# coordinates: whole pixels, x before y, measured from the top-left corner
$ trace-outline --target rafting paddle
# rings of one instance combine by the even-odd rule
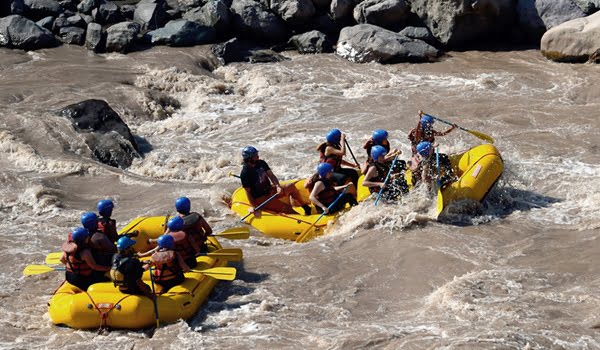
[[[151,266],[149,269],[149,273],[151,282],[152,292],[155,296],[152,300],[153,301],[156,319],[156,328],[160,327],[159,326],[159,317],[158,306],[156,298],[155,286],[153,273],[152,268]]]
[[[202,270],[191,269],[189,272],[200,273],[218,280],[222,280],[233,281],[236,276],[236,269],[232,267],[216,267],[214,268]]]
[[[246,227],[235,227],[223,231],[214,235],[215,237],[219,237],[228,239],[232,240],[243,239],[248,239],[249,237],[250,232],[248,228]]]
[[[345,138],[344,141],[351,155],[355,162],[358,169],[360,169],[360,166],[350,146],[347,140]]]
[[[378,205],[377,204],[381,196],[393,170],[397,161],[398,157],[398,155],[396,155],[387,174],[383,185],[378,193],[378,194],[375,201],[374,200],[374,205]]]
[[[438,178],[436,184],[437,188],[437,192],[436,211],[438,216],[443,210],[444,205],[442,192],[441,189],[441,174],[439,158],[439,152],[437,146],[436,149],[436,162],[437,172]]]
[[[444,120],[438,117],[428,114],[424,114],[433,118],[434,119],[446,124],[458,127],[458,128],[471,134],[483,140],[492,144],[494,143],[494,139],[490,136],[480,132],[464,128],[453,123]]]
[[[254,208],[254,211],[248,214],[239,220],[240,223],[244,222],[245,219],[251,215],[253,215],[256,211],[260,209],[270,201],[280,194],[278,193],[276,193],[270,197],[258,206],[259,207]]]
[[[310,239],[308,234],[311,230],[326,213],[324,211],[315,221],[314,223],[310,225],[307,229],[298,236],[295,242],[298,243],[303,243],[309,240]],[[337,203],[346,192],[348,188],[349,187],[345,187],[341,193],[338,196],[327,208],[327,212]]]

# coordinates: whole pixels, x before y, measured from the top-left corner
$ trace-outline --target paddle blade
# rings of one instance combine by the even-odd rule
[[[227,249],[221,249],[207,254],[207,256],[209,256],[215,258],[221,258],[229,261],[236,262],[242,261],[243,257],[243,253],[241,249],[237,248],[231,248]]]
[[[466,130],[466,131],[479,138],[487,142],[492,144],[494,143],[494,139],[488,135],[485,134],[477,131],[470,130]]]
[[[22,274],[26,276],[42,274],[55,271],[64,271],[64,266],[63,268],[59,267],[54,267],[43,265],[30,265],[26,266]]]
[[[250,230],[246,227],[238,227],[234,228],[228,229],[214,235],[215,236],[233,240],[240,239],[248,239],[250,235]]]
[[[192,269],[191,272],[201,273],[205,275],[216,279],[221,280],[233,281],[236,276],[236,269],[232,267],[218,267],[202,270],[198,270]]]
[[[442,212],[444,208],[444,202],[442,193],[441,189],[438,188],[437,194],[436,209],[436,215],[439,216]]]
[[[53,253],[49,253],[46,258],[45,261],[45,263],[50,265],[55,264],[59,264],[63,253],[61,252],[57,252]]]
[[[310,228],[309,228],[300,235],[297,238],[295,242],[298,243],[303,243],[307,242],[313,238],[314,236],[313,232],[315,231]]]

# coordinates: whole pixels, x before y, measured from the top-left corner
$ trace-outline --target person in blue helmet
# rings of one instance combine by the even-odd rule
[[[334,169],[332,165],[328,163],[320,163],[317,167],[317,172],[319,176],[315,183],[311,192],[309,198],[316,208],[319,213],[332,214],[341,210],[348,204],[352,206],[359,204],[351,193],[344,193],[340,199],[330,208],[328,208],[339,196],[342,190],[352,185],[350,183],[340,186],[335,186],[335,183],[333,179],[333,173]]]
[[[375,160],[369,165],[362,185],[368,187],[371,193],[378,193],[383,187],[382,197],[384,200],[391,201],[398,200],[400,196],[408,193],[408,185],[404,176],[406,169],[406,162],[403,160],[397,160],[387,182],[384,187],[385,179],[390,171],[393,161],[386,158],[387,150],[382,146],[376,145],[371,148],[371,158]]]
[[[422,141],[417,146],[417,158],[419,162],[415,171],[412,172],[413,177],[412,182],[414,186],[421,182],[425,183],[430,188],[436,187],[438,180],[441,188],[446,186],[456,180],[450,159],[446,154],[439,153],[439,176],[438,171],[437,159],[435,151],[435,145],[427,141]]]
[[[334,128],[326,134],[326,141],[322,143],[316,148],[319,153],[319,163],[327,163],[333,166],[334,171],[333,178],[337,185],[342,185],[346,183],[347,179],[351,180],[355,187],[357,186],[359,175],[355,169],[358,166],[343,159],[346,154],[346,135],[338,129]],[[344,165],[350,167],[350,168],[341,167]]]
[[[423,113],[423,111],[418,111],[419,123],[418,121],[417,127],[411,130],[408,136],[411,143],[411,148],[414,157],[418,153],[416,148],[419,143],[425,141],[426,141],[434,145],[436,136],[444,136],[448,134],[456,128],[455,124],[444,132],[440,132],[433,129],[434,118],[428,115]]]
[[[310,208],[300,195],[294,183],[281,184],[268,165],[264,160],[260,159],[258,150],[252,146],[247,146],[242,149],[243,167],[239,177],[249,200],[250,204],[249,212],[256,214],[255,208],[264,203],[267,202],[261,209],[278,213],[291,214],[299,214],[293,209],[290,198],[303,208],[306,216],[310,213]],[[272,200],[265,202],[274,194],[279,194]],[[307,209],[309,213],[306,213]]]
[[[373,146],[380,146],[384,148],[387,152],[385,156],[386,160],[393,160],[396,155],[400,155],[402,153],[400,150],[396,149],[391,150],[391,146],[388,139],[388,132],[383,129],[377,129],[372,133],[372,137],[367,140],[363,146],[367,153],[367,159],[361,168],[362,174],[366,174],[369,166],[373,164],[373,160],[371,155]]]
[[[147,269],[141,261],[135,257],[135,251],[133,247],[136,241],[126,236],[122,236],[117,242],[118,252],[113,256],[112,267],[110,274],[113,283],[122,293],[136,295],[144,295],[151,299],[156,298],[150,287],[142,281],[143,272]]]
[[[194,268],[197,265],[196,254],[200,249],[197,245],[195,240],[191,239],[189,234],[183,230],[184,228],[184,222],[183,218],[179,216],[175,216],[170,218],[167,223],[167,232],[164,234],[172,237],[174,242],[174,248],[179,254],[190,268]],[[138,254],[138,257],[143,257],[151,255],[159,249],[158,246],[147,252]],[[158,242],[158,239],[148,239],[148,243],[153,243]]]
[[[86,228],[90,235],[90,248],[96,262],[100,265],[110,267],[112,264],[112,257],[117,251],[115,244],[105,234],[98,230],[98,216],[93,212],[87,212],[82,214],[80,220],[83,227]],[[97,271],[96,274],[104,274]]]
[[[106,272],[110,270],[110,267],[97,264],[93,256],[89,246],[90,240],[89,232],[83,227],[78,227],[68,234],[68,239],[61,246],[63,253],[60,260],[66,267],[65,278],[69,283],[85,291],[92,284],[110,280],[104,276]]]
[[[158,246],[158,250],[151,255],[150,264],[156,267],[153,272],[154,281],[163,287],[162,293],[166,292],[174,286],[181,284],[185,280],[184,272],[189,272],[190,269],[181,256],[175,249],[175,242],[173,237],[169,235],[162,235],[157,239]]]
[[[180,197],[175,202],[175,208],[179,215],[183,220],[184,224],[182,229],[187,235],[190,242],[195,248],[195,255],[204,255],[208,252],[207,241],[208,237],[214,232],[211,227],[203,217],[202,215],[197,212],[191,212],[191,202],[189,198],[185,197]]]
[[[114,243],[120,238],[117,232],[116,224],[116,220],[112,219],[111,216],[114,208],[114,204],[111,200],[105,199],[101,200],[97,203],[97,207],[99,215],[97,227],[97,231],[102,233],[109,238],[108,239]]]

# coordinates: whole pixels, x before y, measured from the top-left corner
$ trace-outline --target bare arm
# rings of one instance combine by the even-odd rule
[[[184,259],[182,258],[180,254],[176,253],[178,262],[180,267],[181,267],[184,272],[189,272],[190,270],[189,266],[185,263]]]
[[[315,184],[315,185],[309,197],[310,201],[314,204],[322,208],[324,212],[327,212],[327,206],[320,202],[317,197],[319,193],[323,190],[324,190],[324,184],[320,181]]]
[[[60,259],[60,262],[65,265],[66,265],[67,261],[67,255],[64,251]]]
[[[96,264],[96,263],[91,253],[88,249],[86,249],[81,252],[81,257],[93,270],[102,271],[108,271],[112,268],[109,266],[104,266]]]
[[[434,135],[437,136],[444,136],[448,134],[456,128],[456,125],[454,125],[447,130],[443,132],[434,131]]]
[[[373,166],[374,167],[370,167],[365,176],[363,182],[363,186],[370,187],[383,187],[384,184],[382,182],[378,182],[370,181],[370,179],[378,175],[378,173],[377,169]]]
[[[140,257],[144,257],[149,256],[156,252],[158,249],[158,247],[156,247],[146,252],[142,253],[141,252],[137,253],[137,256]]]

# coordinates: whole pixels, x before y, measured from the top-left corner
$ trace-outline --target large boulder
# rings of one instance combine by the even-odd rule
[[[425,42],[433,46],[437,46],[439,44],[436,39],[427,27],[414,27],[410,26],[406,27],[399,32],[399,34],[413,39],[417,39]]]
[[[85,38],[85,29],[78,27],[64,27],[60,28],[59,35],[60,40],[65,44],[79,45],[83,45]]]
[[[600,11],[587,17],[577,19],[569,21],[554,27],[546,32],[541,39],[541,51],[543,55],[550,59],[561,62],[582,62],[586,61],[600,49]]]
[[[417,14],[423,21],[433,34],[441,43],[450,47],[464,47],[479,41],[489,42],[492,38],[505,37],[509,34],[514,22],[515,15],[514,6],[514,0],[410,0],[411,11]]]
[[[265,63],[266,62],[279,62],[287,59],[287,58],[270,49],[266,49],[252,42],[233,38],[226,42],[218,44],[212,46],[211,50],[215,56],[222,64],[226,64],[234,62]]]
[[[51,32],[46,29],[39,26],[34,22],[26,18],[19,15],[12,15],[0,19],[0,46],[3,46],[28,50],[32,50],[56,46],[57,42]]]
[[[275,42],[280,42],[287,38],[287,29],[284,22],[274,14],[270,12],[262,3],[252,0],[233,0],[230,10],[232,14],[232,23],[234,30],[238,36],[262,41]]]
[[[24,0],[25,10],[25,15],[29,18],[35,20],[39,20],[44,18],[48,16],[52,16],[57,17],[63,10],[61,6],[57,1],[53,0]]]
[[[156,45],[179,46],[191,46],[205,44],[213,42],[216,36],[214,28],[203,26],[197,23],[181,19],[168,22],[165,27],[149,32],[146,34],[150,43]]]
[[[388,30],[369,24],[360,24],[355,26],[342,28],[337,45],[336,54],[351,61],[360,63],[371,62],[389,63],[408,62],[425,62],[434,61],[441,53],[435,48],[422,41],[409,38]]]
[[[129,128],[115,111],[109,106],[107,102],[100,100],[87,100],[76,104],[69,105],[58,112],[60,116],[67,118],[71,121],[75,130],[86,134],[86,142],[91,151],[94,158],[103,163],[111,166],[123,168],[130,166],[134,158],[140,156],[138,146]]]
[[[270,0],[270,7],[273,12],[277,14],[285,21],[293,25],[301,24],[306,22],[315,14],[316,10],[312,0]]]
[[[93,9],[97,8],[104,1],[100,0],[82,0],[77,6],[77,10],[81,13],[89,15],[91,14]]]
[[[102,24],[107,24],[118,23],[126,19],[122,14],[118,6],[114,2],[107,1],[99,6],[97,9],[92,10],[92,17],[94,18],[94,22]]]
[[[122,22],[112,26],[107,29],[106,50],[108,52],[116,52],[125,53],[131,50],[132,47],[136,40],[141,28],[140,24],[135,22]]]
[[[376,25],[391,30],[397,30],[404,27],[410,13],[410,9],[405,0],[365,0],[356,5],[353,11],[353,16],[357,23],[367,23]]]
[[[52,30],[53,24],[55,22],[55,18],[51,16],[48,16],[36,22],[37,25],[50,31]]]
[[[230,25],[230,17],[231,15],[228,7],[223,0],[210,0],[203,7],[184,13],[183,18],[201,25],[214,28],[219,36],[223,36],[228,32]]]
[[[329,38],[325,34],[315,30],[294,36],[290,37],[290,43],[295,46],[298,52],[305,54],[310,54],[332,52],[333,50],[333,44]]]
[[[141,30],[150,30],[159,28],[165,25],[167,21],[168,16],[165,8],[162,3],[157,3],[148,1],[146,2],[141,2],[137,4],[136,9],[134,13],[133,20],[141,25]]]
[[[93,22],[88,24],[86,33],[85,44],[86,48],[95,52],[104,52],[106,45],[106,32],[104,32],[101,25]]]
[[[576,18],[580,18],[585,16],[584,11],[572,0],[518,0],[517,5],[517,11],[519,26],[524,36],[531,41],[537,41],[543,34],[547,30],[553,27]]]

